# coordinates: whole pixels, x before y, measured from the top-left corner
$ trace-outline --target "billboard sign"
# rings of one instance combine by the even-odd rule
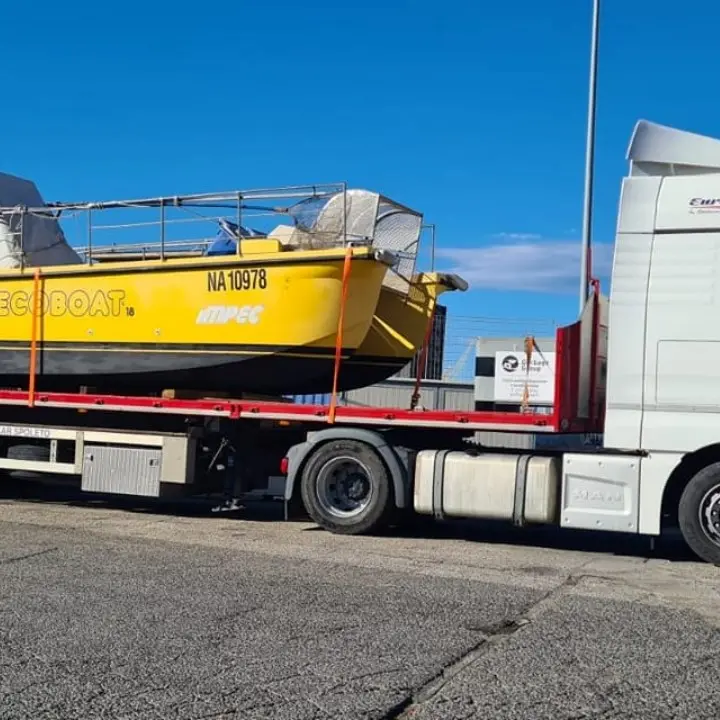
[[[541,353],[533,351],[528,369],[526,353],[521,351],[501,351],[495,353],[494,392],[494,402],[501,403],[521,404],[527,386],[529,405],[538,405],[551,406],[554,401],[555,379],[555,352]]]

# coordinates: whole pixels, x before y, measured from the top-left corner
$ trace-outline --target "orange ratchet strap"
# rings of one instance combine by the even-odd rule
[[[28,403],[28,407],[34,407],[35,403],[36,373],[37,371],[37,347],[39,324],[39,318],[41,306],[40,281],[41,277],[40,268],[36,268],[34,273],[33,284],[33,299],[31,321],[30,363],[29,372]]]
[[[348,246],[346,251],[343,268],[342,280],[341,301],[336,339],[332,393],[331,398],[328,415],[328,422],[332,424],[335,420],[337,403],[337,389],[342,355],[344,322],[348,291],[353,251],[352,247]]]

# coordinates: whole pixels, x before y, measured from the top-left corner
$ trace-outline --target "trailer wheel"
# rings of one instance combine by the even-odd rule
[[[700,470],[689,482],[682,493],[678,510],[679,525],[684,539],[693,552],[707,562],[720,565],[720,463],[715,463]]]
[[[301,480],[301,492],[304,505],[312,520],[328,531],[343,534],[360,534],[367,533],[381,526],[387,518],[392,508],[391,480],[387,469],[377,453],[364,443],[350,440],[336,440],[324,444],[310,456],[303,470]]]

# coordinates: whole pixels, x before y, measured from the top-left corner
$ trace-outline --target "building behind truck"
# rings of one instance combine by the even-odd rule
[[[595,287],[576,323],[558,329],[553,340],[554,363],[552,401],[541,409],[526,401],[513,408],[426,410],[329,404],[302,404],[253,399],[181,398],[0,391],[0,468],[67,474],[85,491],[156,496],[174,492],[197,493],[224,487],[229,467],[235,469],[249,491],[261,487],[268,477],[283,475],[286,506],[300,502],[317,525],[343,535],[367,533],[414,513],[438,518],[466,517],[503,519],[519,526],[537,524],[657,536],[667,524],[678,524],[688,545],[706,562],[720,563],[720,263],[720,141],[644,122],[637,123],[629,148],[630,171],[622,182],[612,276],[612,302]],[[467,443],[476,432],[531,433],[539,439],[530,450]],[[566,451],[562,440],[572,437],[603,438]],[[538,353],[534,348],[528,358],[525,382]]]

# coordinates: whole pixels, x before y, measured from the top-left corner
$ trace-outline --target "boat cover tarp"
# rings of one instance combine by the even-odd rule
[[[81,259],[68,243],[56,218],[44,216],[36,212],[22,212],[23,208],[42,208],[45,203],[35,184],[28,180],[0,172],[0,268],[9,268],[21,266],[21,254],[24,255],[24,265],[34,267],[82,263]]]

